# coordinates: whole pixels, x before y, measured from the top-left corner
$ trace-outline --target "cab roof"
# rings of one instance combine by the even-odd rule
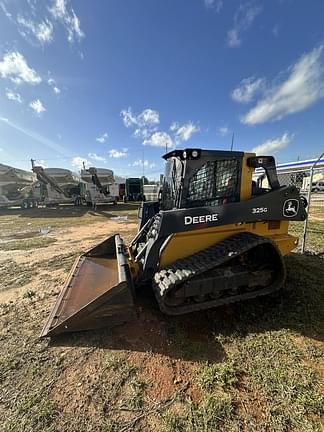
[[[162,156],[166,161],[172,157],[176,157],[182,160],[193,159],[198,159],[202,157],[209,157],[214,159],[221,158],[227,158],[225,157],[234,158],[243,158],[244,152],[233,151],[213,150],[207,150],[195,148],[188,148],[184,149],[177,149],[167,153]]]

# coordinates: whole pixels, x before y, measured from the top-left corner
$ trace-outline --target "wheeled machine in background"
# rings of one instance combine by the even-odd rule
[[[85,189],[84,198],[88,207],[94,204],[106,204],[108,203],[117,204],[118,196],[114,190],[114,176],[113,171],[109,169],[103,168],[90,167],[90,168],[81,170],[81,177],[85,184]]]
[[[125,189],[124,202],[131,201],[145,201],[144,192],[143,185],[144,187],[143,178],[127,178],[125,184]]]

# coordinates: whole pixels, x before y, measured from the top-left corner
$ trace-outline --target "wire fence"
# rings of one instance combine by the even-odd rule
[[[283,171],[278,170],[278,178],[281,185],[293,185],[297,187],[301,195],[305,197],[308,203],[307,212],[308,210],[308,218],[303,222],[291,222],[289,232],[293,235],[299,237],[299,243],[298,250],[303,253],[306,251],[313,253],[324,253],[324,167],[319,165],[315,162],[311,168],[295,170]]]

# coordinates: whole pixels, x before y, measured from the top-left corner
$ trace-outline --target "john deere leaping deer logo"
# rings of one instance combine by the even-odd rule
[[[283,215],[286,217],[293,217],[297,215],[299,208],[299,201],[296,199],[289,199],[285,201],[283,207]]]

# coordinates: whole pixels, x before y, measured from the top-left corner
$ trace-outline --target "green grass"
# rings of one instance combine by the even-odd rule
[[[288,275],[286,286],[281,298],[275,301],[265,298],[232,306],[232,316],[211,325],[211,332],[215,334],[215,343],[221,345],[226,357],[218,362],[201,362],[197,369],[195,381],[201,388],[203,396],[202,402],[196,405],[190,400],[183,400],[180,412],[170,409],[164,417],[164,426],[166,431],[212,431],[216,430],[229,431],[250,431],[299,432],[322,431],[320,420],[324,414],[324,398],[320,388],[321,378],[317,367],[324,357],[323,339],[324,333],[324,293],[323,288],[324,272],[323,259],[318,256],[293,254],[286,259]],[[207,408],[201,410],[206,400],[213,401],[213,397],[224,407],[224,416],[216,414],[210,418]],[[183,341],[184,334],[181,327],[172,331],[181,347],[188,349],[188,334],[186,342]],[[217,321],[216,310],[214,316]],[[211,342],[208,348],[212,349]]]
[[[71,269],[73,263],[80,252],[72,252],[70,253],[62,254],[55,256],[51,259],[41,260],[32,264],[18,264],[13,260],[11,259],[0,261],[0,272],[2,280],[0,283],[0,291],[4,291],[9,289],[22,287],[27,284],[36,279],[41,271],[46,271],[50,272],[54,270],[63,269],[67,272]],[[45,277],[50,278],[50,274]]]
[[[230,388],[238,382],[241,371],[240,367],[232,360],[230,361],[225,361],[222,363],[218,363],[206,364],[200,368],[197,381],[203,390],[209,392],[218,387],[225,388]]]
[[[324,398],[321,394],[318,386],[319,382],[317,374],[303,363],[304,355],[296,346],[291,336],[287,330],[281,330],[261,334],[251,334],[238,340],[233,344],[236,350],[235,358],[237,362],[243,366],[249,387],[253,390],[262,395],[268,420],[268,427],[276,431],[295,430],[293,431],[319,430],[319,424],[313,420],[313,416],[320,417],[324,412]]]
[[[9,289],[22,287],[36,279],[40,272],[46,270],[50,271],[64,268],[68,271],[71,267],[75,259],[79,252],[74,252],[55,256],[48,260],[40,260],[32,264],[17,264],[17,262],[10,258],[2,261],[0,261],[0,272],[1,276],[0,291],[5,291]],[[40,238],[21,240],[17,242],[8,243],[6,249],[1,249],[9,252],[12,250],[28,250],[38,248],[46,247],[55,242],[57,240],[50,238],[44,238]]]
[[[200,355],[204,350],[204,341],[195,340],[191,340],[181,322],[172,321],[167,325],[167,330],[169,341],[173,349],[177,351],[181,357],[188,358],[199,359]]]
[[[116,207],[108,206],[98,206],[97,212],[93,212],[86,207],[63,206],[61,207],[50,209],[43,208],[26,211],[11,209],[13,210],[0,211],[0,228],[2,236],[9,235],[14,232],[26,231],[27,230],[31,231],[38,230],[45,227],[57,228],[74,227],[91,224],[98,222],[109,221],[111,217],[128,215],[129,221],[135,221],[137,216],[138,208],[138,204],[126,204],[120,203]]]
[[[55,406],[48,398],[44,397],[41,393],[35,392],[25,397],[18,401],[17,406],[17,413],[21,420],[22,425],[23,423],[24,430],[28,429],[33,430],[39,430],[48,429],[59,413],[55,410]]]
[[[199,404],[195,403],[189,398],[184,398],[180,399],[180,405],[176,405],[176,411],[173,406],[162,415],[163,429],[166,432],[171,432],[175,431],[182,432],[212,432],[218,430],[225,430],[225,423],[228,425],[233,425],[235,406],[234,392],[235,386],[238,382],[239,371],[233,363],[224,361],[224,363],[207,363],[203,364],[198,368],[197,375],[195,379],[202,391],[203,397]]]
[[[132,352],[142,350],[141,345],[129,340],[127,329],[115,339],[114,332],[102,331],[66,336],[51,344],[46,340],[38,340],[38,334],[55,300],[51,291],[62,283],[59,279],[70,269],[79,252],[78,245],[72,253],[63,253],[46,260],[40,259],[32,264],[17,264],[9,255],[0,264],[2,290],[20,287],[34,280],[36,286],[28,289],[21,300],[0,306],[0,399],[1,430],[8,432],[73,432],[77,431],[98,432],[137,431],[152,430],[160,432],[320,432],[322,428],[324,402],[321,384],[321,367],[324,357],[324,294],[323,285],[324,275],[323,256],[292,254],[285,259],[287,267],[287,280],[285,289],[279,299],[275,300],[266,297],[187,317],[167,318],[155,311],[144,312],[143,335],[153,333],[156,340],[155,349],[144,354],[142,363],[132,364]],[[188,373],[181,376],[182,382],[174,386],[174,393],[167,397],[152,394],[152,382],[149,378],[154,358],[158,369],[164,360],[176,378],[182,366]],[[323,223],[311,222],[307,250],[323,251]],[[95,220],[107,221],[105,216],[78,215],[91,223]],[[48,286],[41,285],[41,293],[37,288],[40,279],[48,281]],[[57,223],[67,226],[72,219],[66,217]],[[34,226],[41,226],[44,220],[35,218]],[[23,229],[19,224],[10,228],[12,232]],[[151,377],[160,374],[159,368]],[[15,224],[20,216],[14,215]]]
[[[225,430],[224,421],[231,422],[234,408],[232,399],[229,394],[224,394],[209,394],[203,399],[199,405],[195,405],[189,400],[185,401],[182,407],[182,414],[175,414],[170,408],[162,417],[163,427],[164,432],[211,432]]]
[[[2,251],[21,250],[28,250],[42,248],[47,247],[57,241],[55,238],[49,237],[34,237],[36,238],[17,240],[19,241],[11,241],[5,242],[0,244],[0,250]]]
[[[308,251],[320,253],[324,253],[324,240],[323,242],[324,234],[324,222],[317,222],[310,220],[308,226],[305,246],[305,250]],[[303,234],[304,226],[304,222],[291,222],[290,224],[289,233],[298,237],[299,237],[299,244],[298,249],[300,250],[302,243]]]
[[[37,270],[34,266],[18,264],[11,259],[7,259],[9,260],[0,261],[0,271],[1,277],[0,288],[0,292],[12,288],[18,288],[23,286],[30,282],[37,274]]]
[[[71,252],[57,255],[49,259],[44,260],[40,260],[36,265],[36,267],[41,269],[50,271],[52,270],[63,269],[67,271],[69,271],[71,268],[77,256],[78,256],[84,251],[73,251],[75,252]]]

